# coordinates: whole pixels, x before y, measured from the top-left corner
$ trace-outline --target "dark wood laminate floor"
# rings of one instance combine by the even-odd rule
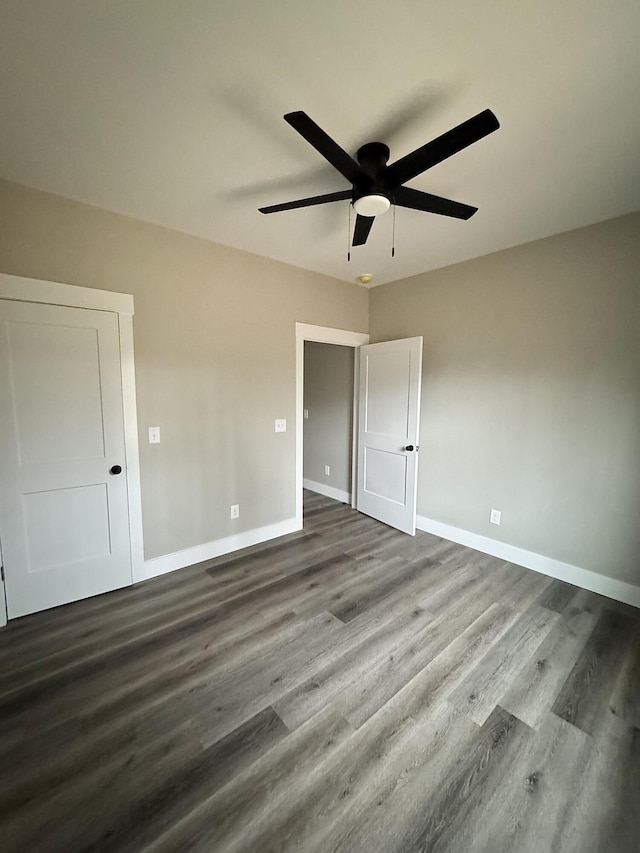
[[[640,611],[423,533],[408,538],[327,498],[305,494],[305,532],[114,593],[16,621],[0,634],[0,845],[3,851],[318,851],[439,851],[627,853],[640,850]]]

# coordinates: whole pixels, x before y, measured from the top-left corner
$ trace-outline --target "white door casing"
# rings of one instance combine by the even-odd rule
[[[142,544],[132,331],[133,298],[122,294],[1,275],[0,294],[12,300],[0,303],[2,314],[0,365],[0,446],[2,486],[0,497],[0,537],[3,547],[9,618],[132,583],[132,564],[138,570],[142,560]],[[108,310],[81,310],[61,306],[78,305]],[[120,475],[108,474],[113,464],[123,467]],[[61,523],[70,513],[72,525]]]
[[[422,354],[423,337],[410,338],[367,345],[360,348],[357,483],[357,510],[411,535],[415,535]]]

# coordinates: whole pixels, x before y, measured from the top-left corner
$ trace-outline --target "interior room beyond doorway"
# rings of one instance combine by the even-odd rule
[[[305,341],[304,350],[303,456],[303,486],[312,491],[347,503],[351,502],[353,455],[354,365],[355,355],[353,347],[310,341]]]

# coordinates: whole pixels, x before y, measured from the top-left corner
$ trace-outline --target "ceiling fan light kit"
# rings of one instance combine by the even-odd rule
[[[390,201],[385,195],[371,193],[366,195],[361,196],[353,201],[353,207],[358,215],[368,217],[374,217],[382,214],[388,211],[391,205]]]
[[[300,111],[285,114],[284,119],[336,169],[352,185],[350,189],[259,208],[260,212],[265,214],[345,200],[350,200],[357,214],[351,246],[365,245],[375,218],[385,212],[393,205],[465,220],[474,215],[478,208],[404,186],[407,182],[499,128],[499,122],[491,110],[487,109],[387,166],[390,153],[388,146],[380,142],[367,143],[358,150],[355,161],[305,113]]]

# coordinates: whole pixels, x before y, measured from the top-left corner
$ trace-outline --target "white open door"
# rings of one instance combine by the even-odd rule
[[[0,536],[4,562],[8,617],[13,618],[130,584],[132,580],[119,341],[118,315],[113,312],[0,300]]]
[[[357,496],[356,509],[410,535],[415,535],[417,480],[422,353],[422,336],[367,345],[360,347],[358,425]]]

